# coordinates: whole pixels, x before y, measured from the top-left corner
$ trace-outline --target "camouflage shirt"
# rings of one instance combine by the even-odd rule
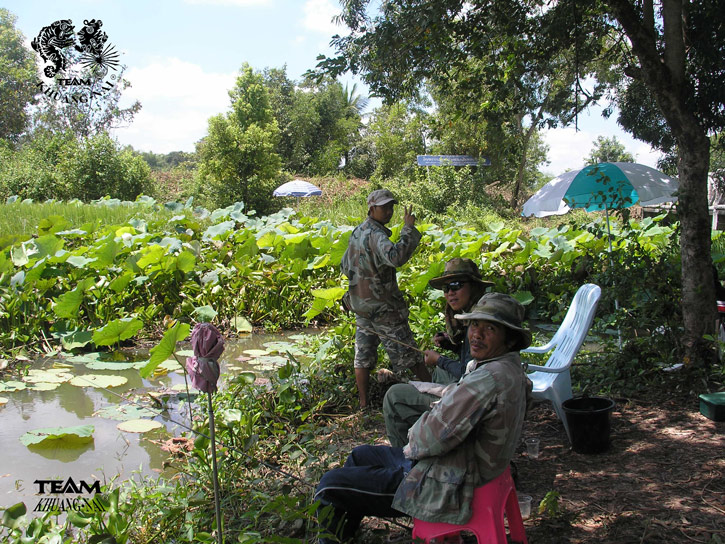
[[[464,375],[457,385],[420,417],[409,431],[406,454],[417,461],[398,488],[393,503],[394,508],[424,521],[463,524],[469,521],[474,490],[502,473],[511,459],[520,438],[528,398],[531,393],[531,383],[523,369],[518,352],[509,352],[500,357],[482,362],[474,371]]]
[[[346,301],[352,311],[368,319],[389,311],[396,311],[407,317],[407,305],[397,284],[396,269],[407,262],[415,250],[421,238],[421,234],[415,227],[407,226],[402,227],[399,241],[394,245],[390,239],[391,231],[369,216],[362,224],[355,228],[350,237],[348,247],[341,261],[341,270],[349,278],[349,289]]]

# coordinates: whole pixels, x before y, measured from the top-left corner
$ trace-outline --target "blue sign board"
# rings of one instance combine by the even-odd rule
[[[461,166],[473,165],[476,166],[490,166],[491,163],[489,158],[483,157],[478,158],[467,155],[417,155],[417,164],[420,166],[440,166],[444,165]]]

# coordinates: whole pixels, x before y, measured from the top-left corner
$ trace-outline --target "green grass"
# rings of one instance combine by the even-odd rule
[[[86,223],[92,223],[98,227],[116,224],[123,224],[133,217],[149,220],[153,219],[170,218],[176,214],[172,211],[143,204],[134,203],[112,206],[74,202],[30,203],[17,202],[8,204],[0,204],[0,236],[28,237],[37,232],[40,221],[51,216],[63,216],[73,228],[77,228]]]

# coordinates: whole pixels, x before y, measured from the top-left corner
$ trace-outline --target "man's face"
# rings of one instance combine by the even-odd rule
[[[484,360],[494,358],[506,353],[510,350],[506,344],[506,331],[504,327],[498,323],[482,320],[470,320],[468,327],[468,336],[471,356],[478,360]]]
[[[394,209],[394,204],[392,201],[380,206],[373,206],[369,209],[371,210],[370,215],[375,220],[384,225],[390,222],[392,218]]]

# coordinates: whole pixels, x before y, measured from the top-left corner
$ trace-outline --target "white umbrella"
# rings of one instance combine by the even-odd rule
[[[322,193],[321,189],[312,184],[300,179],[296,179],[286,183],[276,188],[273,193],[273,196],[283,197],[284,196],[305,197],[317,195],[321,195]]]

